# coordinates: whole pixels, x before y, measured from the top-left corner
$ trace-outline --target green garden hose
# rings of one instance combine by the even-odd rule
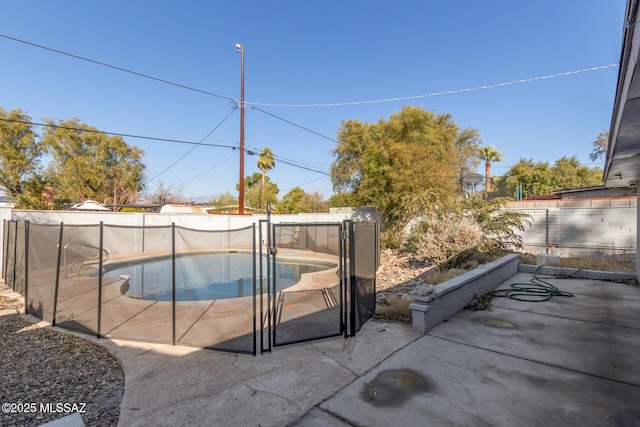
[[[492,293],[493,296],[498,297],[505,297],[519,301],[532,302],[542,302],[550,300],[553,296],[574,297],[572,293],[566,291],[562,291],[552,284],[536,276],[542,266],[539,266],[529,283],[517,283],[511,284],[509,289],[497,290]]]

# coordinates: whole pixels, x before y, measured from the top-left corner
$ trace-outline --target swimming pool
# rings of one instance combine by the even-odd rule
[[[176,301],[194,301],[236,298],[253,295],[253,256],[249,253],[227,253],[216,253],[192,254],[176,256],[175,266],[176,288]],[[172,259],[167,257],[110,266],[106,266],[105,277],[129,277],[121,289],[122,294],[128,297],[139,299],[161,301],[172,301]],[[322,271],[335,267],[335,264],[281,259],[277,259],[275,271],[277,291],[287,288],[299,282],[302,274]],[[256,289],[258,292],[261,281],[266,287],[266,257],[263,261],[263,279],[258,278],[259,272],[256,267]]]

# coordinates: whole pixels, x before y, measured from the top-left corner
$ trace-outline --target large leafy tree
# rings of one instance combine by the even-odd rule
[[[300,187],[295,187],[285,194],[278,204],[278,213],[287,213],[291,214],[304,213],[328,212],[328,203],[324,201],[322,195],[317,192],[310,194],[306,192]]]
[[[602,184],[602,170],[598,168],[591,168],[581,164],[575,156],[569,157],[565,156],[556,161],[552,167],[548,162],[536,162],[532,159],[522,159],[510,168],[505,176],[505,180],[511,187],[514,193],[522,184],[523,196],[546,194],[561,190],[588,187]]]
[[[448,199],[457,192],[460,176],[477,158],[478,133],[470,129],[461,131],[449,114],[438,114],[415,107],[406,106],[399,112],[394,114],[387,120],[381,119],[375,123],[364,123],[357,120],[343,121],[340,126],[337,145],[333,151],[335,159],[331,167],[331,178],[335,192],[349,194],[350,201],[361,206],[375,206],[389,224],[393,224],[402,218],[403,199],[409,196],[428,194],[432,200]]]
[[[491,164],[497,162],[503,161],[503,154],[493,146],[489,145],[480,149],[480,159],[485,161],[485,187],[487,193],[491,192]]]
[[[458,178],[461,191],[464,191],[465,185],[463,178],[467,174],[475,171],[477,166],[480,164],[480,150],[481,140],[477,130],[469,128],[461,130],[458,134],[458,139],[456,140],[455,147],[459,161],[459,167],[460,169]]]
[[[514,192],[522,185],[522,190],[523,196],[546,194],[550,193],[554,190],[550,165],[548,162],[537,162],[532,159],[521,159],[510,168],[505,175],[506,182],[511,185]]]
[[[111,201],[118,204],[127,203],[135,199],[144,186],[143,181],[145,166],[142,161],[143,151],[135,147],[129,146],[120,136],[110,136],[74,119],[56,122],[47,120],[49,126],[43,134],[42,143],[52,157],[46,173],[55,190],[55,196],[75,200],[94,199],[101,202]]]
[[[593,149],[589,156],[591,160],[595,162],[597,160],[602,158],[606,156],[607,149],[609,136],[609,131],[605,130],[598,135],[596,139],[593,143]]]
[[[20,110],[16,109],[7,112],[0,106],[0,185],[4,187],[7,194],[17,199],[19,207],[28,208],[43,208],[42,192],[44,188],[44,182],[40,174],[40,160],[43,153],[43,149],[31,124],[31,118]]]
[[[265,204],[268,202],[276,203],[279,190],[277,185],[271,182],[268,176],[264,178],[264,185],[262,185],[262,174],[257,172],[249,176],[245,177],[245,205],[250,208],[260,209],[261,203]],[[239,188],[238,184],[236,184],[237,191]]]
[[[603,171],[599,168],[591,168],[580,163],[576,156],[569,157],[565,156],[555,161],[551,169],[553,177],[553,181],[554,191],[557,190],[571,189],[602,185],[603,183]]]

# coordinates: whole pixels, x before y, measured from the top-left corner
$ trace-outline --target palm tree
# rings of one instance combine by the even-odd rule
[[[259,152],[259,157],[257,162],[257,166],[262,172],[262,178],[260,192],[260,208],[262,208],[263,200],[263,190],[265,182],[265,177],[268,171],[275,167],[274,153],[268,148],[264,148]]]
[[[488,194],[491,190],[491,162],[499,162],[503,160],[503,154],[493,146],[490,145],[485,147],[480,148],[480,159],[485,160],[485,176],[486,182],[485,187]]]

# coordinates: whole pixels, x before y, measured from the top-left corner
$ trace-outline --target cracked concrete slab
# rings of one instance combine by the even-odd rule
[[[256,356],[228,353],[178,346],[88,338],[107,348],[119,359],[125,373],[125,391],[121,406],[119,426],[240,425],[280,426],[292,423],[395,352],[421,336],[412,331],[410,324],[369,321],[355,338],[333,338],[274,348],[272,352]]]
[[[575,295],[571,298],[554,297],[545,303],[528,303],[502,298],[494,300],[494,308],[486,311],[463,311],[399,351],[353,382],[296,422],[296,426],[316,426],[325,418],[337,425],[373,426],[406,425],[433,425],[444,426],[477,425],[507,426],[518,425],[537,426],[560,425],[640,425],[640,380],[637,357],[640,352],[640,289],[621,284],[590,280],[552,279],[556,286]],[[532,274],[519,274],[499,286],[503,288],[516,281],[530,281]]]

